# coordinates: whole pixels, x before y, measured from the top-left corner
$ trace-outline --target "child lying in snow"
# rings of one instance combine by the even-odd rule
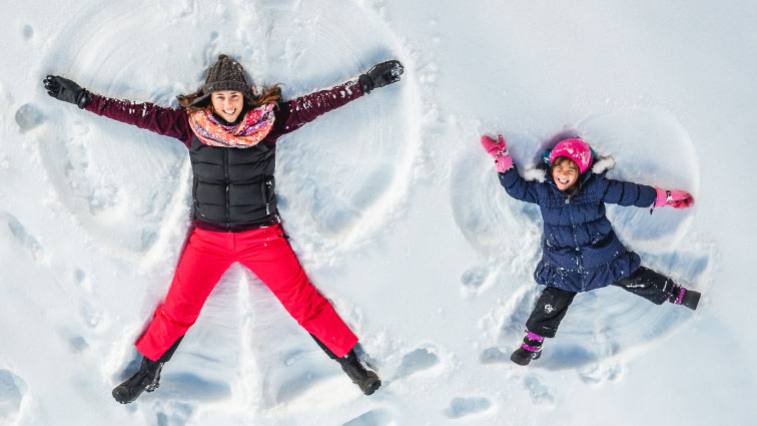
[[[527,332],[522,345],[510,356],[513,362],[524,366],[540,356],[542,344],[546,337],[554,337],[560,322],[576,294],[613,284],[659,305],[667,301],[696,310],[701,294],[678,285],[666,276],[641,266],[639,256],[622,245],[605,214],[605,203],[613,203],[625,206],[687,208],[693,204],[693,197],[685,191],[668,190],[606,178],[605,171],[591,169],[593,156],[590,146],[579,138],[564,139],[544,155],[550,171],[544,182],[527,181],[519,175],[507,150],[504,138],[500,134],[498,142],[487,136],[480,137],[485,150],[494,157],[501,184],[509,195],[520,200],[538,204],[544,221],[544,234],[542,238],[543,255],[533,275],[538,283],[546,286],[526,323]]]

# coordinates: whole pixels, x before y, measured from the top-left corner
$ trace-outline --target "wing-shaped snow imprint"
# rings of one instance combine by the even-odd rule
[[[504,347],[493,346],[483,350],[479,358],[482,363],[508,363],[509,354],[519,344],[531,307],[541,288],[533,283],[531,275],[539,256],[541,225],[539,213],[534,207],[509,198],[502,188],[486,154],[472,149],[455,164],[452,182],[452,201],[456,222],[471,245],[488,258],[485,263],[470,268],[461,278],[464,294],[478,294],[495,287],[498,294],[510,295],[510,299],[485,316],[484,327],[498,328],[482,330],[498,337]],[[560,328],[557,337],[546,341],[542,358],[532,365],[550,369],[577,368],[583,381],[590,383],[616,379],[623,371],[616,358],[633,348],[640,348],[675,329],[691,317],[692,313],[683,308],[668,304],[658,306],[614,287],[577,296]],[[612,178],[669,188],[682,188],[697,195],[699,170],[695,149],[687,133],[671,113],[657,109],[624,111],[592,117],[576,125],[576,132],[588,140],[599,153],[613,156],[616,163],[608,175]],[[608,216],[625,245],[641,254],[643,264],[669,276],[684,286],[705,292],[710,285],[714,247],[698,242],[691,227],[696,208],[687,210],[657,209],[652,216],[647,208],[608,206]],[[537,158],[541,145],[530,136],[510,135],[519,151],[516,160],[523,175],[528,163],[518,158]]]
[[[280,1],[252,8],[242,2],[238,5],[246,13],[232,13],[224,6],[213,7],[193,2],[170,7],[146,2],[142,5],[114,5],[82,11],[81,19],[101,24],[96,26],[72,25],[56,36],[56,45],[49,51],[67,57],[73,68],[56,72],[76,79],[83,87],[110,96],[167,105],[175,95],[193,90],[201,83],[202,72],[219,53],[238,55],[259,87],[285,81],[284,98],[291,98],[351,79],[381,60],[402,56],[401,45],[383,22],[349,2],[336,13],[324,2]],[[407,195],[419,140],[414,118],[418,117],[414,80],[406,74],[401,83],[377,90],[346,107],[329,113],[280,141],[277,180],[282,212],[291,234],[297,234],[300,246],[334,250],[348,250],[356,243],[363,243],[394,217]],[[184,148],[176,141],[100,119],[67,105],[53,104],[56,140],[40,146],[50,180],[63,204],[97,240],[128,255],[141,255],[167,237],[162,230],[182,223],[188,212],[189,175]],[[182,31],[191,24],[194,32],[208,33],[208,45],[176,52],[173,47],[185,45]],[[117,54],[123,44],[154,45],[156,38],[160,46],[153,50],[141,50],[142,58]],[[136,215],[144,217],[142,230],[124,229],[122,219]],[[24,130],[36,125],[30,114],[22,114]],[[214,17],[225,20],[224,31],[219,30]],[[187,70],[197,70],[188,81]],[[141,8],[157,9],[149,14]]]
[[[671,113],[661,109],[634,109],[590,117],[577,125],[580,133],[602,153],[611,154],[617,164],[607,175],[612,178],[624,180],[671,189],[683,189],[698,197],[700,169],[696,150],[686,130]],[[683,210],[667,208],[657,209],[651,216],[648,209],[621,207],[609,205],[608,216],[618,234],[633,249],[654,252],[667,252],[678,246],[684,236],[690,231],[696,208]]]
[[[357,3],[345,2],[335,9],[329,1],[264,0],[251,7],[246,1],[212,4],[189,0],[166,4],[144,1],[128,4],[84,5],[76,19],[51,36],[44,63],[71,64],[68,68],[51,70],[105,96],[174,105],[173,96],[195,90],[202,82],[204,69],[222,52],[239,57],[258,87],[284,82],[284,98],[292,98],[354,78],[380,60],[412,58],[384,21]],[[303,257],[316,257],[316,251],[330,258],[369,241],[402,211],[413,176],[413,166],[420,141],[416,86],[408,63],[402,82],[379,90],[323,117],[279,141],[277,180],[283,215]],[[21,114],[19,124],[32,137],[40,136],[36,148],[53,198],[87,236],[93,247],[104,247],[110,256],[127,262],[166,266],[168,246],[180,246],[189,208],[191,173],[185,149],[180,142],[98,117],[67,104],[51,102],[40,109],[44,120],[38,123],[31,114]],[[166,410],[182,400],[240,399],[253,408],[292,408],[319,398],[318,407],[324,407],[323,386],[361,394],[286,313],[258,282],[232,296],[244,299],[238,305],[225,299],[225,309],[213,305],[224,297],[223,292],[212,294],[200,317],[165,370],[161,390],[145,397],[150,402],[135,409],[158,416],[159,424],[181,423],[195,415],[193,410]],[[100,345],[88,336],[69,338],[74,351]],[[137,354],[116,354],[109,371],[113,374]],[[187,46],[186,30],[196,33],[205,43]],[[250,284],[237,270],[223,278],[238,283]],[[288,420],[285,409],[266,414]],[[247,409],[240,416],[247,421],[256,414]],[[97,25],[83,26],[79,23],[96,21]],[[109,377],[114,384],[123,377]],[[308,356],[288,356],[298,352]]]

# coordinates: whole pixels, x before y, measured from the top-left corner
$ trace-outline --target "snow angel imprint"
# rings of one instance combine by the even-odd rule
[[[88,111],[180,140],[188,148],[194,177],[192,189],[193,205],[193,226],[177,266],[169,291],[135,346],[143,356],[139,371],[112,391],[113,398],[122,403],[131,403],[145,391],[154,391],[158,386],[162,367],[169,360],[187,331],[196,320],[206,299],[222,275],[233,262],[239,262],[254,272],[271,290],[287,310],[331,358],[336,360],[354,383],[367,395],[376,391],[381,383],[376,373],[367,369],[357,357],[354,348],[359,340],[329,303],[310,282],[285,236],[276,202],[274,175],[276,144],[279,137],[295,130],[325,113],[353,101],[374,89],[398,81],[403,71],[401,62],[393,60],[378,64],[354,80],[287,101],[282,101],[280,87],[274,86],[255,94],[240,63],[226,55],[220,55],[215,63],[209,67],[204,85],[194,93],[177,97],[181,106],[175,109],[155,105],[108,98],[95,94],[60,76],[48,75],[43,82],[48,94],[57,99],[72,103]]]
[[[494,159],[500,182],[511,197],[539,205],[544,224],[542,243],[543,256],[534,273],[535,280],[546,287],[538,299],[526,324],[526,335],[521,346],[511,354],[511,361],[524,366],[540,356],[544,339],[554,337],[560,323],[577,293],[615,285],[659,305],[666,301],[696,310],[701,293],[680,286],[664,275],[642,266],[639,255],[624,247],[606,216],[605,203],[612,203],[624,206],[686,208],[693,204],[693,197],[685,191],[668,190],[607,178],[600,161],[594,167],[594,153],[588,144],[580,138],[570,138],[559,141],[554,148],[543,155],[548,172],[544,182],[527,181],[520,176],[507,149],[504,138],[500,135],[497,141],[487,136],[480,137],[483,147]]]

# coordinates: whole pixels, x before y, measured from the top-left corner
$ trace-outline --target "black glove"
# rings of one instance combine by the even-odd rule
[[[362,88],[364,93],[368,93],[375,88],[381,87],[395,82],[399,81],[404,69],[403,65],[397,60],[392,60],[380,63],[371,68],[368,72],[359,76],[358,81]]]
[[[43,82],[45,88],[48,94],[56,99],[74,104],[83,109],[91,100],[89,92],[81,87],[76,83],[68,79],[59,76],[47,75]]]

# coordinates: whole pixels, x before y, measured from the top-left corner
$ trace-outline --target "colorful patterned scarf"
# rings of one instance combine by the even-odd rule
[[[273,110],[274,104],[271,103],[249,110],[239,124],[227,125],[220,122],[208,108],[194,112],[189,112],[189,124],[194,133],[203,144],[217,147],[236,148],[249,148],[255,146],[269,134],[273,126],[275,117]]]

